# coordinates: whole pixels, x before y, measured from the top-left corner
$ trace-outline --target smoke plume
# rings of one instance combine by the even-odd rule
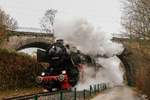
[[[81,89],[83,89],[88,88],[90,84],[102,83],[102,82],[111,84],[111,86],[117,85],[121,85],[123,82],[123,76],[124,72],[122,68],[120,66],[121,61],[114,55],[116,55],[120,54],[123,50],[123,46],[120,44],[115,43],[111,41],[112,36],[111,35],[111,34],[106,33],[94,28],[92,25],[85,20],[83,19],[76,19],[78,20],[65,21],[60,22],[56,22],[55,31],[56,34],[54,35],[58,38],[61,38],[68,42],[70,44],[77,46],[79,50],[80,50],[84,53],[91,55],[108,55],[106,56],[111,58],[95,58],[96,61],[104,67],[97,69],[96,71],[93,67],[86,65],[84,67],[84,73],[82,81],[79,82],[77,86],[78,87]]]
[[[93,67],[85,66],[84,67],[84,78],[78,83],[77,88],[80,90],[82,90],[90,87],[88,86],[90,85],[102,83],[109,83],[110,88],[111,87],[121,85],[123,85],[123,77],[124,71],[122,67],[120,65],[121,62],[119,58],[115,56],[114,57],[106,58],[98,58],[98,63],[102,65],[104,67],[102,67],[97,70],[96,71]]]
[[[97,54],[111,56],[118,54],[122,52],[123,48],[121,44],[113,43],[111,40],[112,37],[110,33],[101,32],[99,29],[95,29],[92,25],[93,24],[88,23],[86,20],[82,19],[78,19],[76,20],[57,23],[56,24],[55,31],[56,29],[56,34],[55,34],[57,38],[62,38],[69,42],[70,43],[76,46],[83,52],[89,54],[95,55]]]

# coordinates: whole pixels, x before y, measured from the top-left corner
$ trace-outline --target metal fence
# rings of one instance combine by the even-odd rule
[[[108,84],[104,83],[102,83],[100,84],[91,85],[90,84],[89,89],[85,89],[81,91],[77,91],[77,88],[72,89],[74,90],[61,91],[52,93],[46,92],[48,93],[41,93],[28,96],[17,97],[6,99],[4,100],[88,100],[93,97],[97,94],[103,91],[108,88],[109,88],[109,84],[107,83]]]
[[[60,91],[59,93],[51,95],[47,95],[43,96],[36,95],[34,96],[34,100],[88,100],[92,97],[96,95],[96,94],[101,92],[108,88],[109,86],[109,84],[103,83],[99,84],[91,85],[90,84],[89,89],[85,89],[82,91],[77,91],[77,89],[75,88],[71,91]]]

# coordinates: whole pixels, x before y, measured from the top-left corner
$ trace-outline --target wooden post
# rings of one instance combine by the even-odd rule
[[[83,93],[83,97],[85,100],[86,96],[86,90],[84,88]]]
[[[104,85],[104,89],[106,89],[106,82]]]
[[[34,97],[34,100],[38,100],[38,96],[36,94]]]
[[[96,85],[94,85],[94,92],[96,95],[97,90]]]
[[[75,87],[74,92],[74,100],[77,100],[77,92]]]
[[[102,83],[102,92],[104,89],[104,83]]]
[[[90,84],[90,96],[92,96],[92,86]]]
[[[99,86],[101,85],[97,84],[97,92],[100,92],[100,87]]]
[[[60,100],[63,100],[63,93],[64,92],[60,91]]]
[[[102,82],[100,85],[100,91],[102,91]]]

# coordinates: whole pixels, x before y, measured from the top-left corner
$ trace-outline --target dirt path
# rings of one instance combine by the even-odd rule
[[[124,86],[118,86],[120,87],[116,87],[106,91],[105,92],[100,94],[91,100],[143,100],[139,98],[141,97],[138,97],[137,93],[132,89],[128,87]]]

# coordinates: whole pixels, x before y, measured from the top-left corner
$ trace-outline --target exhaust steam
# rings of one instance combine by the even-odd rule
[[[55,32],[58,34],[55,34],[57,38],[61,38],[68,42],[70,44],[77,46],[78,49],[85,53],[93,56],[97,55],[106,56],[110,58],[105,58],[101,57],[95,58],[96,62],[102,65],[102,67],[97,70],[93,69],[95,68],[87,65],[84,66],[84,71],[83,80],[79,82],[77,86],[76,87],[81,90],[87,88],[89,88],[89,85],[99,83],[105,82],[103,83],[108,83],[112,86],[118,85],[122,85],[123,83],[123,77],[124,71],[122,67],[120,65],[121,61],[120,60],[116,55],[121,54],[124,48],[123,47],[121,44],[118,44],[111,41],[112,35],[104,32],[99,31],[99,29],[94,29],[94,27],[89,23],[85,20],[81,19],[78,19],[74,20],[62,22],[56,20]]]

